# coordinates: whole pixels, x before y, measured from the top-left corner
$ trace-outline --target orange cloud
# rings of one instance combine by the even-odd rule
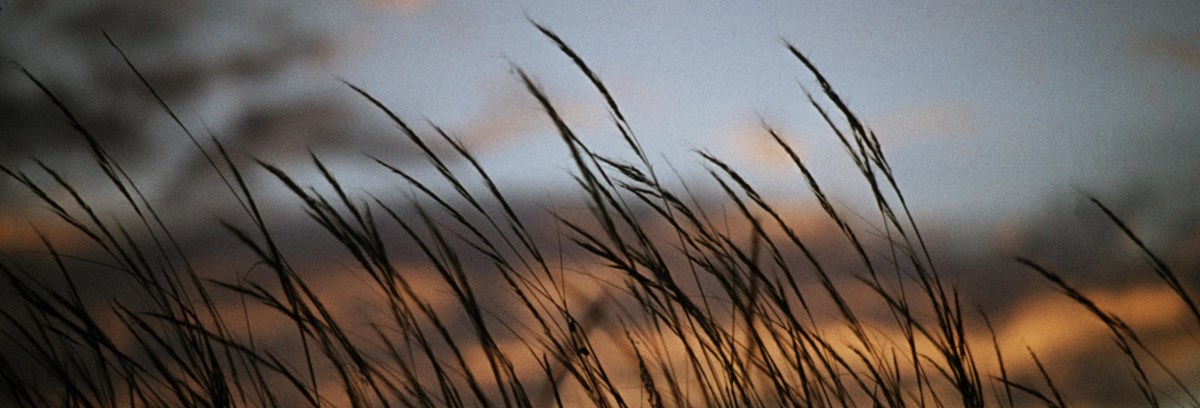
[[[774,169],[794,168],[794,163],[787,153],[770,135],[761,121],[745,121],[721,135],[732,144],[733,150],[742,158],[754,164],[757,168],[768,167]],[[807,146],[800,142],[800,138],[788,135],[783,132],[777,130],[780,135],[802,160],[806,159],[809,150]]]
[[[1133,387],[1126,360],[1114,344],[1109,329],[1080,305],[1058,293],[1048,293],[1016,306],[1010,313],[996,320],[1005,322],[996,330],[1010,375],[1036,375],[1036,368],[1026,349],[1031,348],[1047,366],[1058,385],[1074,392],[1076,398],[1092,398],[1082,405],[1101,402],[1093,399],[1123,387]],[[1185,383],[1196,376],[1200,358],[1193,352],[1200,344],[1195,327],[1187,328],[1192,322],[1183,305],[1167,288],[1156,285],[1138,285],[1122,288],[1085,291],[1104,310],[1115,313],[1130,326],[1167,367],[1182,377]],[[1140,350],[1135,350],[1152,381],[1166,385],[1169,381],[1155,363]],[[982,338],[973,344],[984,344]]]

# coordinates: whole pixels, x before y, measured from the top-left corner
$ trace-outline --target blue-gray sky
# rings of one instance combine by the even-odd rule
[[[130,53],[195,129],[208,125],[235,146],[272,159],[313,149],[380,153],[396,135],[375,111],[336,81],[342,77],[372,92],[407,119],[421,125],[426,117],[468,142],[507,185],[540,196],[568,183],[566,152],[537,104],[522,88],[509,63],[528,70],[590,143],[615,151],[621,147],[601,100],[567,59],[527,21],[527,16],[554,30],[578,52],[607,83],[651,155],[669,160],[690,176],[702,176],[693,148],[714,152],[781,192],[798,181],[766,138],[759,118],[789,137],[831,188],[850,183],[848,161],[803,96],[802,87],[816,91],[815,81],[781,44],[784,39],[809,55],[861,118],[878,132],[915,209],[926,216],[979,220],[1012,217],[1055,197],[1151,183],[1167,190],[1194,183],[1200,136],[1200,4],[1193,2],[965,2],[615,1],[526,1],[384,0],[329,3],[214,2],[199,6],[182,3],[147,5],[110,0],[77,4],[12,0],[0,8],[0,52],[44,78],[104,134],[127,135],[134,129],[166,129],[131,144],[155,152],[189,150],[99,34],[104,28]],[[22,130],[29,122],[61,124],[52,109],[40,116],[27,111],[41,98],[12,65],[5,65],[1,105],[14,107],[5,126]],[[32,132],[21,130],[13,146],[36,146]],[[362,184],[373,184],[371,167],[360,175]],[[363,116],[346,116],[353,107]]]
[[[916,208],[929,212],[1007,214],[1054,196],[1149,181],[1178,185],[1191,177],[1200,145],[1200,2],[873,2],[711,1],[469,2],[429,0],[373,3],[348,32],[352,49],[333,71],[368,88],[409,117],[425,115],[465,138],[493,148],[487,159],[509,177],[531,177],[530,165],[553,172],[567,165],[550,127],[508,68],[509,60],[530,71],[596,141],[615,137],[600,100],[570,63],[524,19],[526,14],[559,33],[607,82],[649,150],[685,167],[694,162],[688,149],[705,149],[762,170],[762,177],[781,169],[759,165],[767,148],[749,145],[767,141],[758,117],[792,137],[817,167],[834,168],[846,161],[813,110],[805,105],[801,84],[815,91],[815,82],[786,51],[779,40],[784,38],[809,55],[851,105],[880,135]]]

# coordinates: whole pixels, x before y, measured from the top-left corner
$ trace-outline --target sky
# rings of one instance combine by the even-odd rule
[[[541,211],[574,196],[568,152],[543,110],[524,88],[515,69],[527,71],[586,143],[600,151],[633,161],[589,80],[530,21],[555,31],[603,80],[660,172],[675,168],[697,192],[718,192],[696,150],[728,160],[775,201],[812,207],[806,185],[767,136],[764,124],[778,131],[797,149],[841,207],[870,210],[861,181],[834,136],[804,96],[820,86],[784,46],[790,43],[812,60],[860,119],[876,132],[919,223],[926,225],[940,263],[961,276],[976,297],[995,303],[1002,331],[1042,349],[1057,349],[1084,363],[1094,344],[1062,334],[1084,324],[1076,317],[1027,310],[1058,310],[1064,303],[1010,261],[1014,254],[1045,260],[1084,279],[1119,310],[1147,310],[1129,319],[1152,330],[1175,351],[1192,334],[1172,325],[1183,312],[1162,291],[1127,272],[1145,266],[1121,235],[1083,197],[1089,193],[1103,199],[1183,272],[1200,268],[1200,74],[1200,2],[976,1],[845,2],[692,0],[636,1],[495,1],[409,0],[149,2],[0,0],[0,166],[39,174],[35,158],[59,169],[102,207],[121,203],[98,175],[84,144],[21,69],[41,80],[99,137],[156,202],[179,212],[185,245],[217,269],[234,262],[224,230],[205,229],[234,204],[185,135],[160,108],[104,36],[106,32],[196,135],[218,137],[248,169],[254,157],[278,164],[306,184],[318,182],[307,154],[319,154],[355,193],[406,195],[409,190],[365,156],[369,155],[431,176],[432,169],[381,112],[341,81],[363,88],[427,136],[435,123],[475,151],[505,192],[523,202],[518,210],[554,230]],[[11,180],[0,180],[0,252],[26,255],[36,244],[30,225],[52,236],[67,236],[33,195]],[[266,206],[275,206],[280,235],[291,238],[301,259],[330,262],[312,224],[293,222],[304,215],[295,199],[260,171],[248,174]],[[1104,392],[1081,371],[1069,380]],[[833,230],[811,226],[814,239]]]
[[[806,101],[803,92],[817,90],[815,81],[785,49],[784,40],[811,57],[860,117],[877,132],[918,212],[932,217],[977,220],[1016,217],[1047,201],[1084,192],[1120,196],[1133,186],[1149,184],[1163,190],[1195,181],[1195,159],[1200,153],[1200,119],[1193,113],[1200,100],[1200,6],[1192,2],[836,2],[761,1],[752,6],[726,1],[467,2],[438,0],[302,2],[284,7],[265,2],[183,3],[141,7],[108,0],[81,6],[12,0],[0,10],[0,24],[9,60],[3,83],[24,101],[37,97],[13,63],[58,82],[68,95],[92,99],[86,107],[134,150],[187,154],[189,146],[169,126],[98,33],[106,29],[183,109],[188,124],[208,126],[259,150],[284,151],[278,160],[304,156],[305,150],[347,152],[350,168],[360,152],[397,151],[396,133],[371,106],[338,81],[345,80],[366,89],[415,126],[435,123],[468,143],[502,179],[541,195],[569,186],[567,153],[538,106],[522,87],[512,67],[528,71],[590,143],[624,155],[602,101],[583,76],[528,20],[536,21],[557,32],[606,82],[650,153],[681,169],[689,180],[705,175],[694,150],[709,151],[745,168],[765,184],[783,190],[798,181],[763,129],[764,123],[784,134],[837,189],[852,170],[832,135]],[[41,151],[18,135],[17,150]],[[366,168],[356,175],[364,185],[373,184]]]
[[[811,58],[856,111],[880,136],[917,207],[938,215],[1010,214],[1053,196],[1143,182],[1173,184],[1188,182],[1200,147],[1200,121],[1194,113],[1200,99],[1200,5],[1191,3],[1061,2],[840,2],[836,5],[798,2],[758,2],[752,7],[727,1],[583,2],[566,7],[540,3],[465,3],[432,1],[380,3],[378,13],[365,20],[361,41],[338,74],[362,85],[408,117],[426,116],[467,139],[503,139],[505,143],[486,142],[498,168],[511,168],[515,177],[527,175],[528,157],[563,156],[549,126],[508,68],[510,62],[531,72],[557,101],[578,112],[578,122],[600,142],[614,138],[599,99],[579,72],[528,24],[526,16],[558,32],[607,82],[649,150],[681,166],[697,162],[691,150],[707,150],[758,169],[762,176],[787,173],[762,161],[781,159],[767,144],[762,121],[788,135],[820,169],[846,165],[834,140],[804,99],[803,89],[815,90],[817,84],[785,50],[780,40],[790,42]]]

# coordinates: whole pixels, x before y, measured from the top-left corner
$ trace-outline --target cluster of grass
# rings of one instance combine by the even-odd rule
[[[1011,377],[994,331],[988,344],[969,334],[993,327],[984,314],[963,307],[958,290],[936,269],[877,137],[855,116],[813,64],[792,45],[786,48],[821,88],[808,98],[852,160],[874,199],[884,245],[877,246],[834,205],[796,151],[774,129],[764,131],[788,157],[836,233],[820,239],[845,242],[855,255],[854,269],[824,262],[798,227],[717,154],[699,153],[731,214],[715,220],[686,187],[663,182],[605,84],[561,38],[539,25],[538,29],[575,63],[604,101],[632,160],[598,154],[578,137],[543,91],[518,67],[515,72],[552,121],[574,164],[573,174],[590,214],[583,218],[554,214],[557,224],[614,288],[605,296],[583,299],[573,291],[558,254],[531,226],[462,143],[435,126],[432,137],[422,136],[364,89],[347,84],[386,115],[437,171],[438,181],[423,180],[399,166],[371,157],[386,171],[410,185],[417,196],[405,205],[352,195],[317,156],[311,158],[328,186],[309,189],[273,164],[257,162],[296,197],[310,219],[332,238],[379,294],[378,311],[369,325],[352,325],[330,309],[327,298],[289,258],[245,175],[216,137],[197,139],[123,53],[119,54],[222,179],[243,214],[220,225],[256,257],[255,267],[269,272],[270,279],[226,281],[205,278],[136,183],[45,84],[26,72],[86,142],[98,167],[139,221],[132,226],[109,220],[58,172],[38,161],[47,183],[16,169],[0,168],[105,254],[99,262],[128,284],[122,294],[93,293],[75,284],[73,260],[43,238],[49,262],[37,270],[0,262],[0,271],[20,307],[0,311],[3,354],[0,358],[3,402],[24,406],[645,406],[1067,406],[1064,396],[1032,351],[1041,379]],[[1128,325],[1053,272],[1028,259],[1020,260],[1102,321],[1131,368],[1133,381],[1151,407],[1175,401],[1200,407],[1200,402]],[[1200,312],[1175,272],[1151,253],[1118,217],[1096,200],[1096,204],[1150,258],[1157,276],[1186,304],[1200,326]],[[396,256],[397,245],[419,254],[444,291],[434,294],[422,290]],[[256,338],[250,319],[282,321],[290,326],[286,344]],[[223,307],[219,299],[231,296],[269,312]],[[497,297],[512,299],[512,310],[494,311]],[[747,231],[732,231],[729,217]]]

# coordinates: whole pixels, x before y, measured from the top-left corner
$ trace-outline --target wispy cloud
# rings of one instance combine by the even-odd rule
[[[555,131],[545,111],[538,105],[533,97],[516,81],[510,78],[509,80],[495,81],[485,92],[487,98],[480,112],[465,125],[462,138],[470,149],[480,152],[502,149],[520,142],[522,138],[538,134],[548,134]],[[596,126],[601,122],[602,116],[598,107],[588,105],[586,101],[577,96],[554,99],[555,106],[558,112],[568,124],[578,129]]]
[[[761,120],[746,120],[734,126],[723,134],[722,138],[729,144],[740,158],[754,164],[757,168],[768,167],[775,170],[793,167],[793,162],[787,153],[770,135],[766,126]],[[781,134],[785,141],[796,153],[803,160],[807,158],[809,148],[799,138]]]
[[[1200,33],[1194,32],[1189,35],[1177,35],[1159,34],[1146,36],[1136,41],[1135,46],[1141,55],[1148,56],[1160,61],[1166,62],[1178,67],[1191,71],[1200,71]]]
[[[434,0],[366,0],[366,3],[375,7],[398,10],[406,14],[417,14],[425,11],[434,6]]]
[[[976,114],[966,101],[930,101],[906,106],[883,117],[872,127],[881,130],[877,135],[893,148],[899,144],[923,140],[959,137],[970,134],[976,130],[977,126]]]

